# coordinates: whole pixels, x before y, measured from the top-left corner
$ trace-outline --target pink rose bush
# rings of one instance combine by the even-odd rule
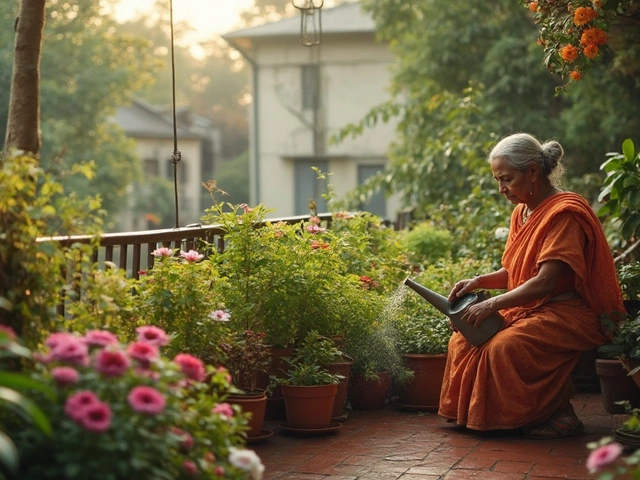
[[[43,350],[36,357],[34,379],[50,385],[55,395],[46,398],[36,392],[33,397],[51,421],[54,433],[49,436],[34,429],[16,428],[15,439],[21,459],[19,477],[24,480],[71,479],[184,479],[260,479],[264,468],[255,453],[244,449],[244,433],[247,429],[247,418],[238,408],[224,401],[231,387],[229,373],[223,368],[208,367],[194,355],[180,352],[171,360],[160,352],[169,345],[169,337],[163,329],[155,326],[137,327],[137,338],[129,344],[122,344],[116,335],[107,331],[91,330],[82,336],[70,333],[53,333],[45,340]]]
[[[164,350],[171,358],[180,353],[187,353],[195,356],[210,364],[219,364],[220,351],[217,346],[228,331],[228,327],[221,323],[229,320],[230,314],[222,309],[216,295],[212,293],[213,285],[218,277],[215,263],[205,257],[204,250],[191,249],[184,251],[162,247],[153,251],[154,265],[136,283],[137,294],[134,298],[136,313],[152,325],[140,326],[132,322],[117,326],[126,332],[128,338],[138,338],[157,347],[165,347]]]

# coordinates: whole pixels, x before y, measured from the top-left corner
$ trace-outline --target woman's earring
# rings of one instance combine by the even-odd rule
[[[532,180],[530,187],[530,196],[533,196],[533,182]]]

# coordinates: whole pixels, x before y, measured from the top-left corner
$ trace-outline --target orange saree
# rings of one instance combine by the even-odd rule
[[[561,260],[569,266],[549,296],[527,305],[500,311],[506,319],[506,326],[486,343],[474,348],[458,333],[452,334],[438,414],[475,430],[511,429],[536,425],[545,421],[568,403],[573,391],[570,375],[581,353],[607,342],[600,325],[599,314],[625,310],[613,260],[600,223],[587,202],[578,194],[562,193],[548,198],[535,209],[524,225],[521,220],[524,204],[517,205],[512,214],[510,232],[501,262],[508,273],[508,291],[535,276],[541,263],[548,260]],[[575,290],[580,298],[558,301],[549,301],[552,296]]]

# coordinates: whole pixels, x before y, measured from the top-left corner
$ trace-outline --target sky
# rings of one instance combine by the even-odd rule
[[[187,21],[195,29],[197,38],[207,38],[230,31],[239,26],[240,16],[241,11],[253,5],[253,0],[173,0],[173,15],[175,21]],[[116,18],[121,21],[127,20],[134,17],[139,13],[149,11],[154,4],[154,0],[121,0],[116,9]]]

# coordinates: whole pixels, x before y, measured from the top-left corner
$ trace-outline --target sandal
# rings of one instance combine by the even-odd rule
[[[584,424],[575,415],[561,415],[550,419],[543,423],[524,430],[524,438],[533,439],[551,439],[582,435],[585,434]]]

